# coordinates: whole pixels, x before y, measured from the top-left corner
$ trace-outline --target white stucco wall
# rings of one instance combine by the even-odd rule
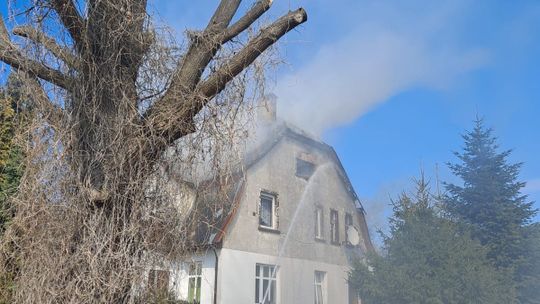
[[[348,267],[302,259],[286,258],[222,248],[219,252],[218,283],[217,304],[224,304],[239,303],[246,304],[255,303],[255,270],[256,264],[269,264],[278,266],[277,281],[277,304],[314,304],[314,271],[322,271],[326,273],[325,303],[338,304],[347,304],[349,300],[349,292],[347,280]],[[213,304],[214,282],[214,253],[210,251],[205,255],[193,256],[192,261],[202,261],[201,304]],[[171,289],[175,291],[179,299],[186,299],[188,292],[188,262],[177,264],[175,270],[171,272]]]
[[[223,249],[220,256],[220,261],[218,285],[219,289],[218,296],[218,303],[224,304],[237,303],[255,303],[255,268],[257,263],[278,265],[277,280],[277,294],[278,304],[314,304],[314,271],[326,271],[326,299],[325,303],[340,304],[348,303],[347,267],[301,259],[284,258],[228,249]]]

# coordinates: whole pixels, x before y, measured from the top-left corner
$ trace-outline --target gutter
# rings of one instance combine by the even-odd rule
[[[215,271],[214,284],[213,299],[213,303],[216,304],[217,304],[217,298],[218,274],[219,258],[216,251],[215,247],[212,247],[213,252],[215,256]]]

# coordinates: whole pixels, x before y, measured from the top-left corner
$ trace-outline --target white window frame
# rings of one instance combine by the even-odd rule
[[[321,207],[316,207],[315,212],[315,238],[319,240],[323,240],[324,239],[323,222],[324,215],[323,208]]]
[[[199,298],[202,294],[202,261],[195,261],[188,263],[187,271],[188,275],[188,302],[191,303],[200,303],[200,298],[197,301],[197,291],[199,294]],[[189,299],[191,282],[193,279],[194,283],[194,287],[193,294],[194,299]],[[191,269],[193,265],[196,272],[192,274]],[[198,284],[199,286],[196,285]],[[194,301],[191,300],[196,300]]]
[[[278,295],[277,285],[278,281],[278,273],[279,269],[277,265],[263,264],[257,263],[255,271],[255,299],[254,304],[276,304],[278,303],[277,299]],[[268,281],[268,286],[267,291],[272,289],[273,284],[274,295],[271,295],[270,301],[261,302],[265,299],[264,290],[264,281]],[[264,270],[268,268],[268,276],[264,276]]]
[[[259,199],[259,227],[273,230],[277,230],[278,228],[277,206],[277,195],[268,191],[261,191]],[[261,222],[262,210],[262,202],[263,198],[271,199],[272,203],[271,204],[271,226],[267,226],[262,224]]]
[[[326,283],[327,278],[326,280],[327,275],[326,272],[322,271],[317,271],[317,269],[314,273],[314,304],[327,304]],[[318,289],[319,287],[321,291],[320,293],[322,298],[319,298],[319,294]],[[319,275],[322,276],[322,281],[318,281]]]

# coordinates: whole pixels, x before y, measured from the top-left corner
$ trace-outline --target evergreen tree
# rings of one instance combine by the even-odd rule
[[[29,111],[27,102],[25,102],[20,89],[21,84],[14,76],[9,76],[7,85],[0,92],[0,233],[4,230],[14,211],[9,202],[9,197],[15,193],[18,187],[23,168],[22,166],[23,156],[22,149],[15,143],[16,128],[27,121]]]
[[[524,268],[529,268],[527,257],[531,255],[528,246],[527,228],[537,211],[533,207],[533,202],[529,202],[526,195],[521,194],[521,189],[525,186],[525,182],[519,182],[518,177],[522,163],[510,164],[508,160],[511,150],[499,152],[499,147],[491,129],[484,127],[482,119],[476,118],[474,129],[463,136],[465,143],[462,153],[455,153],[461,162],[449,164],[451,171],[462,180],[462,185],[446,184],[448,195],[446,202],[446,208],[450,216],[469,227],[474,238],[480,241],[488,250],[488,257],[495,266],[513,273],[515,283],[519,286],[524,286],[520,290],[531,289],[531,276],[525,274]],[[521,296],[521,303],[539,303],[538,300],[530,302]],[[540,289],[540,285],[536,284],[532,289]]]
[[[486,249],[461,230],[455,223],[439,216],[425,181],[421,179],[417,184],[416,194],[412,196],[404,194],[394,204],[394,212],[390,222],[391,226],[389,235],[384,236],[383,256],[374,255],[369,256],[366,263],[358,263],[350,276],[350,283],[357,288],[364,303],[371,304],[385,304],[477,303],[502,304],[515,303],[515,293],[511,283],[505,281],[507,276],[489,263]]]
[[[533,304],[540,304],[540,223],[536,223],[525,227],[525,255],[524,262],[517,268],[516,276],[518,279],[518,292],[520,303]]]

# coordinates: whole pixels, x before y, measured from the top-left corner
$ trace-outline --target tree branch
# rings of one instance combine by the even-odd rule
[[[300,8],[283,16],[269,26],[265,28],[242,49],[217,71],[215,72],[197,86],[195,90],[188,95],[183,94],[183,91],[171,91],[170,87],[166,95],[153,106],[145,117],[148,127],[148,131],[163,137],[169,143],[195,131],[194,122],[194,118],[199,111],[216,95],[220,93],[230,81],[252,63],[253,63],[258,56],[285,34],[297,26],[303,23],[307,20],[307,15],[304,9]],[[171,95],[170,92],[174,92],[179,95]],[[178,100],[184,101],[180,104]]]
[[[229,41],[233,38],[237,36],[245,30],[250,26],[261,16],[269,9],[273,1],[274,0],[259,0],[254,5],[245,15],[232,25],[223,32],[220,38],[220,43],[223,44]]]
[[[59,128],[62,123],[65,119],[65,114],[64,110],[52,102],[47,95],[45,91],[41,85],[36,78],[29,75],[25,73],[20,73],[20,77],[27,86],[27,88],[32,94],[32,96],[37,105],[43,110],[44,117],[51,126],[56,129]]]
[[[179,67],[173,75],[171,84],[163,99],[168,99],[182,91],[192,91],[200,80],[201,75],[219,48],[220,44],[216,39],[216,35],[226,29],[236,12],[241,1],[239,0],[222,0],[204,31],[193,39],[188,50]]]
[[[241,50],[222,67],[211,75],[204,81],[199,84],[196,91],[208,100],[212,98],[223,90],[228,82],[230,81],[248,66],[263,52],[285,34],[297,26],[307,21],[307,15],[304,9],[300,9],[290,12],[279,19],[269,26],[265,28]]]
[[[68,31],[74,42],[75,47],[80,50],[83,44],[84,20],[80,15],[73,1],[71,0],[51,0],[52,6],[59,16],[64,26]]]
[[[53,38],[49,37],[42,32],[36,29],[29,26],[21,26],[13,29],[13,34],[29,39],[37,43],[41,44],[53,54],[53,55],[62,60],[71,67],[76,69],[80,69],[80,63],[78,59],[74,56],[68,48],[63,47],[56,43],[56,42]]]
[[[0,60],[16,69],[27,73],[31,76],[38,77],[64,89],[69,91],[71,86],[72,80],[71,78],[56,70],[46,66],[34,60],[26,58],[11,42],[6,28],[1,15],[0,16]]]

